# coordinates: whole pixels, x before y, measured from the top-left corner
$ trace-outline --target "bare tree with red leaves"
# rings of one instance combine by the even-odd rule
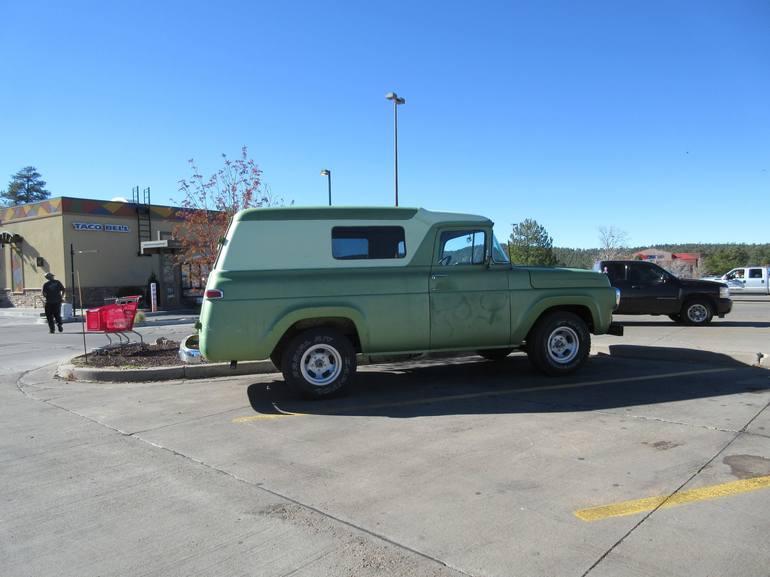
[[[195,263],[203,271],[211,270],[220,245],[233,215],[242,209],[282,205],[284,200],[273,198],[268,187],[261,180],[262,172],[253,160],[249,157],[247,147],[242,146],[240,158],[232,161],[223,153],[224,166],[207,179],[203,177],[194,159],[188,160],[192,174],[190,178],[179,181],[180,192],[184,193],[181,215],[183,221],[174,229],[174,236],[181,242],[182,248],[177,258],[179,262]]]

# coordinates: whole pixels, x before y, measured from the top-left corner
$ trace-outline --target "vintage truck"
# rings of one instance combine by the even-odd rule
[[[515,349],[525,349],[533,365],[548,375],[566,375],[585,363],[590,350],[590,333],[622,335],[622,327],[612,322],[612,312],[618,302],[618,293],[603,274],[582,270],[513,266],[492,234],[493,222],[481,216],[435,212],[413,208],[291,208],[244,209],[233,218],[206,286],[200,318],[200,351],[209,361],[236,361],[270,358],[295,394],[316,399],[345,392],[356,370],[356,354],[385,355],[428,352],[471,351],[490,359],[503,358]]]

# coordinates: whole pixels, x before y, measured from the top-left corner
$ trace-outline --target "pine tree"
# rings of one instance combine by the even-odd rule
[[[515,264],[552,266],[558,263],[552,248],[553,243],[545,228],[532,219],[526,219],[520,223],[514,225],[508,247],[511,261]]]
[[[12,206],[37,202],[45,200],[50,197],[50,192],[44,188],[47,183],[41,178],[41,174],[32,166],[27,166],[22,169],[13,175],[7,189],[0,194],[5,204]]]

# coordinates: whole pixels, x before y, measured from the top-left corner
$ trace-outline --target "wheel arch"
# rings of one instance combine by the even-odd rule
[[[534,304],[526,314],[527,322],[521,322],[518,329],[512,341],[519,342],[526,339],[544,316],[555,311],[561,311],[573,313],[586,323],[589,333],[600,334],[605,333],[611,321],[611,314],[604,318],[594,299],[586,297],[570,298],[559,297],[550,299],[543,299]]]
[[[296,335],[306,330],[322,327],[329,327],[348,337],[357,353],[362,351],[367,342],[367,335],[363,329],[366,325],[362,314],[355,309],[344,307],[301,309],[290,312],[280,319],[274,326],[271,332],[276,335],[268,347],[271,357],[277,355],[279,358],[286,346]]]

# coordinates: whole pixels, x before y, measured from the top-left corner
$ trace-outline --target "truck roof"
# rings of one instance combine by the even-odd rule
[[[458,213],[435,212],[420,208],[394,207],[356,207],[320,206],[318,207],[298,207],[256,208],[243,210],[234,217],[236,221],[317,220],[381,220],[404,221],[416,219],[430,225],[443,222],[455,222],[492,223],[488,218],[477,215]]]

